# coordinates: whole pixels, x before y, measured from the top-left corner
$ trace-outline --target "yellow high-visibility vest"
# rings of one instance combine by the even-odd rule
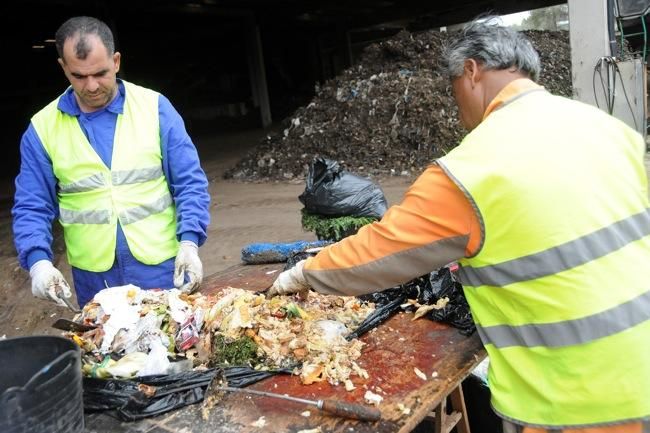
[[[489,383],[494,410],[504,418],[524,425],[557,428],[607,424],[650,417],[650,216],[646,173],[643,162],[645,144],[641,136],[620,121],[591,106],[552,95],[540,88],[511,99],[491,114],[454,150],[437,162],[466,194],[478,213],[483,230],[482,246],[476,255],[462,260],[460,275],[477,328],[490,357]]]
[[[68,260],[71,265],[84,270],[96,272],[106,271],[113,265],[115,256],[117,222],[121,225],[131,253],[142,263],[155,265],[175,256],[179,248],[176,233],[176,211],[163,170],[159,128],[158,101],[159,93],[124,81],[125,99],[123,114],[118,115],[115,133],[111,170],[107,167],[89,143],[75,117],[57,110],[58,98],[40,111],[32,119],[32,123],[52,162],[54,174],[58,182],[57,193],[60,213],[59,220],[63,227]]]

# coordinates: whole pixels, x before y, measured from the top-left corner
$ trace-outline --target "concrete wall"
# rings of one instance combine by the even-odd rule
[[[596,106],[596,98],[600,101],[604,101],[604,92],[597,86],[595,96],[593,89],[593,75],[595,66],[600,58],[610,55],[607,27],[607,0],[569,0],[570,43],[571,47],[573,94],[576,99]]]
[[[646,137],[646,67],[639,59],[623,62],[615,61],[620,73],[616,73],[616,67],[608,67],[607,62],[600,60],[612,56],[609,38],[607,0],[569,0],[569,16],[573,90],[574,99],[599,107],[605,111],[609,112],[606,101],[606,95],[613,96],[614,103],[611,114],[625,122]],[[600,70],[596,69],[600,61]]]

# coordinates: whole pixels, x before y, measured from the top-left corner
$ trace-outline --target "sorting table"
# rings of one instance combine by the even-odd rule
[[[212,409],[208,421],[201,418],[201,404],[189,406],[152,418],[136,422],[122,422],[101,413],[85,415],[86,432],[162,433],[167,432],[183,433],[286,432],[290,433],[319,428],[321,432],[359,433],[409,432],[440,405],[443,401],[486,356],[484,349],[476,333],[469,337],[461,335],[458,330],[447,325],[425,319],[412,320],[413,313],[398,313],[374,330],[361,337],[366,344],[358,364],[369,372],[369,380],[351,376],[357,388],[349,393],[343,385],[331,386],[326,381],[304,386],[297,376],[280,374],[254,384],[248,388],[314,400],[332,398],[351,402],[364,403],[364,393],[369,390],[384,397],[379,407],[382,414],[381,420],[373,423],[338,418],[321,412],[314,406],[265,397],[229,393]],[[207,278],[202,285],[202,293],[209,294],[230,286],[254,290],[264,290],[273,282],[281,268],[281,264],[263,265],[237,265]],[[263,415],[264,427],[253,426]],[[426,381],[416,374],[415,367],[426,375]],[[398,408],[399,402],[411,411]],[[301,414],[309,410],[308,418]]]

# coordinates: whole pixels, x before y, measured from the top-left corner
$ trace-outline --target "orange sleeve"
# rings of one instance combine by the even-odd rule
[[[476,253],[480,245],[482,235],[478,218],[472,206],[463,193],[438,165],[432,165],[410,186],[401,204],[391,207],[381,220],[361,228],[358,233],[326,248],[306,262],[303,271],[306,279],[315,290],[323,293],[357,295],[393,287],[435,270],[451,262]]]

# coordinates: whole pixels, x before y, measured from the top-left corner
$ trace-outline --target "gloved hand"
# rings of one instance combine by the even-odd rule
[[[284,295],[298,292],[308,290],[310,287],[303,275],[303,268],[306,260],[298,261],[295,266],[281,273],[274,282],[272,286],[265,292],[266,297],[270,297],[278,295]]]
[[[31,284],[32,292],[34,296],[42,299],[51,300],[62,306],[67,306],[58,295],[68,298],[72,297],[71,290],[68,284],[59,270],[55,268],[49,260],[39,260],[31,266],[29,271],[31,279]],[[58,289],[59,294],[56,293]]]
[[[203,274],[202,263],[198,255],[198,247],[194,242],[188,241],[181,241],[178,253],[175,260],[174,281],[175,287],[179,288],[182,292],[191,293],[198,289],[203,279]],[[189,281],[184,284],[186,273]]]

